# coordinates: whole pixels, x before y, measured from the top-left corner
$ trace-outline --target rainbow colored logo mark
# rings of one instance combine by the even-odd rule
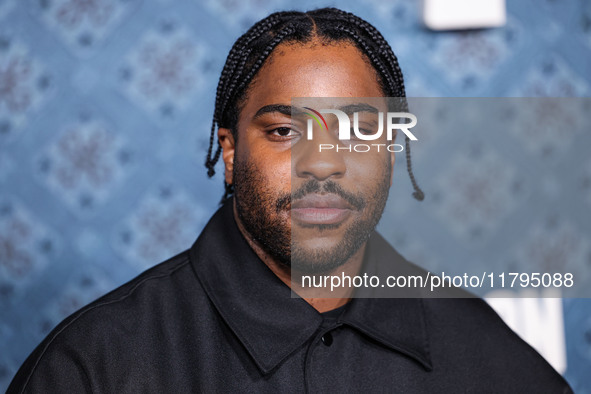
[[[317,122],[321,129],[322,129],[323,126],[319,119],[321,119],[324,125],[326,131],[327,129],[328,131],[328,127],[326,122],[323,116],[317,111],[313,109],[308,107],[303,107],[306,109],[313,112],[313,114],[308,112],[304,112],[311,117]]]

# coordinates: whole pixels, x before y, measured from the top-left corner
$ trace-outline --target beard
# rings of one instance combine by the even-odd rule
[[[303,274],[318,274],[331,272],[345,263],[365,244],[381,218],[388,197],[392,167],[389,159],[380,174],[376,174],[375,188],[364,192],[354,193],[345,190],[337,183],[329,179],[321,182],[313,178],[306,181],[296,190],[291,193],[282,193],[273,188],[261,170],[255,164],[235,159],[233,176],[234,182],[234,197],[239,218],[243,226],[253,239],[275,260],[283,265]],[[305,247],[298,230],[293,233],[290,216],[291,202],[312,193],[333,193],[347,201],[356,211],[365,212],[347,226],[342,237],[335,245],[314,249]],[[308,224],[304,229],[315,229],[320,234],[346,224]]]

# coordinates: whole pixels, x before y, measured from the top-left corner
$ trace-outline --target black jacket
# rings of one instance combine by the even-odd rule
[[[572,393],[562,377],[534,350],[509,329],[489,306],[480,299],[356,298],[336,313],[320,314],[300,298],[292,298],[290,290],[256,256],[237,228],[230,203],[215,214],[191,249],[157,266],[70,316],[50,333],[25,362],[10,385],[7,393],[72,393],[95,392],[99,393],[270,392],[301,392],[498,393]],[[375,232],[368,243],[368,251],[380,250],[378,257],[411,266]]]

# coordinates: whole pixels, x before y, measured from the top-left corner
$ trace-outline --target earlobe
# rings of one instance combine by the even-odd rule
[[[395,159],[395,152],[391,152],[390,154],[391,168],[390,183],[390,187],[392,186],[393,180],[394,169]],[[394,130],[393,133],[393,137],[391,141],[393,144],[396,140],[398,130]]]
[[[232,185],[233,183],[233,168],[235,149],[235,142],[234,137],[230,129],[224,128],[218,128],[218,139],[219,143],[222,148],[222,158],[224,162],[225,166],[225,180],[227,184]]]
[[[394,169],[395,159],[395,152],[391,152],[390,155],[391,168],[390,181],[390,187],[392,186],[393,180]],[[398,130],[393,130],[393,136],[391,141],[393,144],[396,140]]]
[[[393,180],[394,169],[395,159],[395,153],[393,152],[391,153],[390,154],[391,167],[390,182],[390,186],[392,186]]]

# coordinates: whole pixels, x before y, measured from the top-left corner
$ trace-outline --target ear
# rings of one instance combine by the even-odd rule
[[[225,166],[225,179],[226,183],[230,185],[233,184],[233,168],[235,149],[235,143],[233,135],[230,129],[224,128],[218,128],[218,139],[219,143],[222,148],[222,158],[224,162]]]
[[[393,152],[390,153],[391,169],[390,182],[390,186],[392,186],[393,180],[394,169],[395,159],[395,153]]]
[[[393,180],[394,169],[395,159],[395,153],[393,152],[390,153],[391,168],[390,183],[390,187],[392,186]],[[394,130],[392,141],[392,143],[396,140],[397,132],[397,130]]]

